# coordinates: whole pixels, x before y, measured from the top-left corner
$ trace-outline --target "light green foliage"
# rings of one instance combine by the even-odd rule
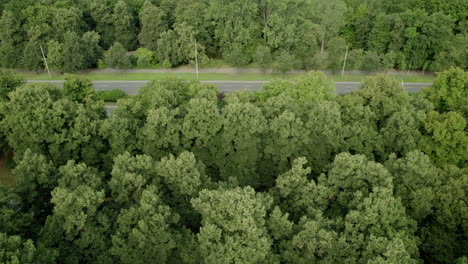
[[[288,263],[336,263],[344,260],[347,253],[347,249],[343,239],[340,239],[337,233],[331,230],[329,230],[327,220],[319,216],[316,220],[302,217],[297,227],[299,231],[288,241],[286,241],[283,256],[284,261]]]
[[[372,111],[377,114],[378,120],[378,127],[381,128],[387,118],[397,111],[404,107],[409,105],[410,101],[408,93],[406,93],[404,88],[396,78],[384,75],[375,75],[377,76],[368,77],[362,84],[357,94],[364,100],[364,106],[369,106]]]
[[[63,44],[60,43],[54,40],[52,40],[47,43],[47,48],[48,50],[47,55],[48,65],[51,71],[60,71],[64,68],[64,63]]]
[[[273,171],[275,176],[289,169],[293,160],[302,154],[305,155],[308,144],[310,144],[310,133],[303,121],[294,114],[288,111],[284,111],[284,112],[275,117],[268,122],[268,137],[265,138],[265,157],[276,165]]]
[[[271,66],[272,60],[271,51],[269,47],[265,46],[259,46],[256,51],[254,56],[254,60],[259,66],[263,71],[265,71]]]
[[[381,164],[369,161],[362,155],[351,155],[347,153],[337,154],[334,161],[331,165],[330,171],[325,175],[321,175],[318,180],[320,185],[326,186],[324,197],[329,201],[330,215],[340,215],[350,209],[360,205],[373,191],[374,188],[385,188],[390,190],[393,188],[391,175]]]
[[[48,204],[50,197],[50,193],[57,185],[57,172],[52,161],[48,161],[44,155],[34,153],[29,149],[22,155],[22,159],[18,160],[17,165],[13,170],[13,174],[15,177],[17,186],[15,191],[21,196],[23,202],[27,206],[31,206],[34,213],[40,213]]]
[[[433,85],[427,88],[423,91],[425,97],[434,104],[435,110],[441,113],[452,111],[456,111],[463,115],[467,116],[468,112],[468,73],[458,68],[452,68],[449,70],[444,72],[438,73]]]
[[[394,152],[399,155],[403,155],[415,149],[420,149],[421,145],[421,134],[419,130],[425,117],[424,114],[403,107],[401,110],[392,114],[388,119],[380,132],[382,136],[384,147],[384,153],[390,153]]]
[[[81,77],[75,75],[65,74],[65,81],[63,84],[63,93],[67,96],[74,101],[80,102],[84,102],[93,98],[94,92],[93,86],[91,80]]]
[[[119,0],[115,6],[113,12],[113,22],[114,30],[115,38],[114,36],[115,41],[121,44],[127,50],[134,50],[136,47],[136,28],[134,24],[134,18],[132,14],[128,8],[126,2],[122,0]]]
[[[259,108],[250,103],[242,103],[237,99],[225,106],[222,116],[222,131],[216,146],[217,158],[216,163],[219,168],[221,180],[233,180],[238,182],[241,186],[250,185],[254,186],[259,184],[259,175],[257,174],[255,166],[260,157],[260,134],[266,130],[266,121]]]
[[[126,100],[119,100],[117,104],[118,107],[113,111],[112,115],[103,122],[100,128],[100,133],[108,142],[110,149],[108,154],[111,159],[122,153],[127,152],[135,154],[136,149],[140,147],[138,140],[140,139],[136,136],[144,125],[147,115],[147,107],[134,97]]]
[[[103,256],[103,251],[106,247],[107,242],[104,238],[103,232],[108,226],[99,211],[100,206],[105,200],[105,192],[104,192],[100,174],[95,168],[89,167],[82,163],[76,165],[74,161],[70,161],[59,169],[61,176],[58,187],[53,190],[51,201],[54,205],[53,215],[48,216],[44,229],[44,242],[49,246],[59,248],[60,257],[65,262],[72,263],[80,259],[87,261]]]
[[[82,46],[80,36],[76,33],[72,31],[69,31],[65,33],[64,39],[65,38],[63,46],[63,70],[66,72],[74,72],[81,69],[85,66],[85,61],[86,59],[83,52],[85,47]]]
[[[157,109],[153,109],[148,112],[148,116],[145,124],[141,131],[140,144],[144,153],[151,156],[157,160],[165,156],[169,153],[173,153],[180,145],[180,132],[181,128],[180,119],[176,119],[176,116],[180,114],[178,109],[173,110],[163,107]]]
[[[169,30],[160,34],[160,38],[157,43],[157,51],[160,61],[164,62],[166,61],[170,62],[170,66],[176,66],[183,63],[195,63],[195,48],[194,29],[184,22],[184,23],[175,25],[173,30]],[[205,54],[205,47],[197,43],[197,53],[199,64],[209,61]]]
[[[333,84],[323,73],[314,71],[310,71],[307,75],[296,80],[294,86],[286,91],[286,95],[290,96],[297,101],[300,105],[308,105],[309,103],[322,101],[327,100],[332,100],[335,96],[334,92],[335,88]]]
[[[2,121],[2,127],[9,145],[15,150],[15,154],[20,157],[27,149],[31,149],[34,153],[44,154],[56,164],[63,164],[70,159],[82,160],[91,165],[100,161],[99,155],[104,146],[97,134],[101,121],[105,116],[102,104],[90,102],[85,105],[74,102],[67,98],[62,98],[61,91],[55,86],[51,84],[29,84],[18,89],[10,94],[10,101],[4,105],[3,113],[5,117]]]
[[[292,219],[297,222],[304,215],[314,216],[317,210],[323,209],[324,200],[319,189],[322,187],[316,185],[315,181],[308,179],[312,169],[309,167],[304,168],[307,161],[305,158],[298,158],[292,162],[292,168],[283,174],[279,175],[275,182],[275,186],[272,190],[273,195],[280,207],[282,211],[289,213]]]
[[[160,183],[156,173],[155,160],[146,155],[137,155],[133,157],[127,152],[115,157],[111,173],[112,177],[108,183],[110,188],[113,199],[120,204],[134,203],[140,200],[142,193],[147,185],[154,183]]]
[[[205,47],[208,54],[212,57],[218,52],[217,49],[218,49],[217,45],[213,42],[214,36],[214,30],[215,24],[207,23],[207,15],[209,2],[202,0],[181,0],[177,2],[177,6],[175,10],[174,9],[175,24],[180,24],[185,23],[194,29],[193,36],[197,41],[199,43]]]
[[[347,151],[353,154],[361,154],[365,155],[369,158],[372,159],[376,153],[380,153],[383,151],[382,138],[377,128],[377,115],[371,110],[369,106],[363,106],[363,98],[359,97],[356,93],[349,93],[339,98],[341,107],[341,119],[343,123],[343,151]]]
[[[397,259],[406,263],[418,263],[416,259],[419,254],[417,246],[417,239],[414,235],[416,228],[416,223],[406,215],[404,207],[399,200],[393,197],[391,188],[383,187],[374,187],[368,197],[364,198],[356,207],[347,214],[344,220],[344,230],[341,235],[346,241],[348,245],[349,255],[345,255],[347,260],[353,262],[370,262],[378,263]],[[363,193],[355,193],[359,196]]]
[[[125,92],[119,89],[113,89],[111,90],[99,91],[95,92],[94,96],[96,100],[101,100],[107,102],[116,102],[120,99],[124,98],[127,96]]]
[[[256,47],[255,43],[259,41],[260,25],[257,23],[258,3],[246,0],[242,0],[234,2],[228,2],[221,0],[212,0],[207,11],[207,17],[214,20],[215,24],[214,37],[220,41],[221,53],[226,60],[236,66],[242,66],[250,62]]]
[[[321,72],[310,71],[308,74],[300,78],[294,82],[292,82],[281,80],[275,80],[265,84],[260,92],[259,96],[265,100],[270,97],[279,95],[283,93],[295,100],[296,103],[302,106],[305,105],[309,105],[312,103],[327,100],[332,100],[335,96],[334,94],[335,88],[332,82]]]
[[[123,45],[118,42],[115,42],[104,54],[104,62],[107,67],[119,69],[126,69],[130,67],[131,65],[130,57],[126,55],[127,51]]]
[[[337,0],[325,1],[315,0],[310,1],[311,7],[311,16],[312,21],[316,21],[319,26],[321,31],[321,35],[320,39],[322,48],[321,54],[325,45],[327,45],[329,40],[336,35],[340,27],[344,22],[343,16],[346,11],[346,6],[344,1]]]
[[[21,86],[25,84],[25,79],[20,75],[16,74],[11,71],[0,71],[0,100],[8,100],[8,94],[16,89],[16,88]]]
[[[52,103],[60,97],[60,91],[54,85],[48,84],[34,84],[21,87],[10,93],[10,102],[6,103],[2,112],[4,116],[1,127],[9,145],[16,150],[19,156],[29,148],[34,152],[42,153],[44,149],[41,145],[37,143],[50,136],[49,130],[52,126],[50,118],[51,114]]]
[[[7,264],[14,264],[19,263],[30,264],[35,263],[36,257],[36,248],[32,240],[28,240],[23,242],[22,238],[18,236],[9,236],[3,233],[0,233],[0,248],[3,250],[0,250],[0,262]]]
[[[286,51],[281,51],[276,57],[275,59],[274,68],[276,71],[284,74],[285,73],[292,70],[294,68],[296,59],[295,56]]]
[[[188,102],[187,111],[185,115],[181,126],[182,142],[185,148],[192,149],[197,152],[199,151],[206,150],[210,147],[213,139],[221,128],[221,118],[217,104],[216,99],[210,98],[193,98]]]
[[[343,136],[341,116],[339,105],[335,102],[323,101],[312,105],[308,111],[307,122],[305,123],[305,127],[309,134],[309,140],[305,141],[307,145],[304,147],[307,152],[306,156],[311,165],[314,172],[320,172],[320,168],[322,168],[332,160],[333,156],[338,150],[342,144],[341,140]]]
[[[115,235],[112,236],[112,244],[111,253],[117,257],[121,263],[154,263],[155,261],[165,263],[171,260],[171,253],[178,245],[179,235],[171,226],[178,222],[179,216],[161,201],[156,186],[150,186],[143,191],[141,197],[135,205],[127,209],[122,209],[117,219]]]
[[[158,40],[160,36],[167,28],[167,22],[163,19],[165,18],[165,14],[163,10],[147,1],[146,1],[143,6],[142,10],[140,14],[140,18],[141,30],[138,37],[140,44],[149,50],[154,51],[154,52],[158,50]]]
[[[187,152],[182,152],[176,159],[173,155],[163,158],[156,166],[156,171],[167,184],[175,197],[184,197],[188,198],[197,196],[198,192],[207,184],[207,179],[205,174],[204,176],[204,165],[201,163],[196,161],[193,153]]]
[[[53,19],[51,25],[56,35],[56,39],[60,40],[64,40],[64,34],[70,31],[72,32],[81,33],[81,28],[84,23],[83,18],[83,11],[76,7],[71,8],[58,8],[53,11]]]
[[[466,132],[466,120],[461,115],[456,112],[449,112],[441,114],[437,112],[433,111],[427,114],[424,127],[425,129],[423,149],[431,158],[434,163],[439,166],[447,164],[460,165],[466,164],[468,157],[468,153],[467,149],[468,139]]]
[[[348,53],[347,61],[345,67],[346,70],[357,70],[362,69],[363,60],[364,52],[362,49],[352,49],[354,50],[350,50]]]
[[[141,66],[139,61],[147,63],[148,64],[144,66],[154,65],[153,64],[157,63],[158,59],[156,56],[156,53],[149,50],[145,48],[138,48],[136,51],[135,55],[138,59],[138,66]]]
[[[199,198],[192,199],[193,207],[202,215],[202,225],[198,237],[202,259],[206,263],[256,263],[267,262],[270,257],[273,257],[270,247],[272,242],[268,234],[265,221],[266,213],[272,203],[271,198],[261,193],[255,193],[252,187],[237,188],[230,190],[204,190],[200,192]]]
[[[431,164],[429,157],[420,151],[413,151],[408,153],[404,158],[397,159],[395,155],[391,155],[389,160],[385,164],[386,168],[393,174],[394,191],[397,196],[401,198],[402,202],[406,209],[407,214],[419,222],[423,220],[427,216],[433,213],[435,194],[442,184],[442,180],[435,166]]]

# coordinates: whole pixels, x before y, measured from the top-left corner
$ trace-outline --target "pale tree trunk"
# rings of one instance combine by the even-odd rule
[[[319,54],[323,55],[324,45],[324,36],[321,41],[321,53]]]

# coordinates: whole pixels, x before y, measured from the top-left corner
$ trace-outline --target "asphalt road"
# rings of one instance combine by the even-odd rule
[[[134,95],[138,93],[138,89],[148,83],[147,81],[95,81],[93,82],[95,90],[104,90],[121,89],[130,95]],[[259,90],[266,81],[200,81],[203,83],[211,83],[217,86],[220,92],[232,92],[238,90],[248,90],[252,91]],[[336,88],[336,93],[341,94],[346,93],[359,88],[360,82],[335,82]],[[402,83],[408,92],[419,92],[423,88],[432,84],[428,83]],[[47,82],[56,83],[60,88],[63,81],[27,81],[30,82]]]
[[[126,94],[130,95],[134,95],[138,93],[138,89],[148,83],[148,81],[94,81],[93,83],[96,91],[118,89],[125,91]],[[266,81],[201,81],[201,83],[211,83],[217,86],[220,92],[232,92],[238,90],[247,90],[254,91],[259,90]],[[358,89],[361,83],[359,82],[335,82],[336,88],[336,93],[343,94]],[[428,87],[431,83],[402,83],[408,92],[420,92],[421,88]],[[48,82],[57,84],[57,86],[62,87],[62,81],[27,81],[31,83]],[[115,107],[116,106],[106,106],[107,113],[110,114]]]

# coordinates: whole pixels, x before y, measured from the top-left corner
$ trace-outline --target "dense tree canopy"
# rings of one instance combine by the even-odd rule
[[[383,1],[379,0],[356,1],[348,0],[280,0],[237,0],[233,1],[219,0],[113,0],[51,1],[47,0],[31,1],[4,0],[0,5],[0,66],[7,68],[21,68],[29,70],[44,69],[38,47],[42,44],[56,71],[74,72],[80,69],[95,67],[102,54],[92,52],[96,56],[89,57],[84,46],[91,45],[106,50],[118,41],[127,52],[142,47],[158,53],[161,65],[168,67],[191,63],[195,40],[203,58],[221,58],[234,66],[242,66],[254,62],[264,69],[271,68],[280,72],[296,69],[339,69],[343,62],[346,45],[350,47],[348,69],[378,71],[396,68],[401,70],[414,69],[440,71],[456,66],[466,69],[468,58],[467,3],[462,0],[414,0],[410,1],[402,0]],[[88,43],[85,35],[91,31],[96,35],[92,44]],[[69,56],[58,64],[56,58]],[[149,65],[139,65],[135,62],[133,66],[147,67]]]
[[[141,88],[137,95],[119,100],[111,116],[106,116],[102,103],[96,100],[89,80],[68,74],[62,90],[49,83],[25,84],[23,79],[9,71],[0,72],[0,135],[2,150],[7,153],[15,182],[14,186],[0,186],[0,263],[225,263],[421,263],[462,263],[466,261],[467,225],[466,197],[468,149],[465,101],[467,73],[459,69],[452,69],[439,74],[433,86],[419,94],[409,95],[392,76],[382,75],[369,77],[358,90],[344,95],[335,95],[333,84],[321,72],[311,72],[295,81],[277,80],[266,84],[260,91],[231,93],[220,96],[213,85],[173,79],[152,82]]]

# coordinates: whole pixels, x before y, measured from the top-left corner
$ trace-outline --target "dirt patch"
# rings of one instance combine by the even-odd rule
[[[0,185],[13,186],[15,185],[15,180],[10,169],[8,167],[6,163],[6,157],[2,155],[1,154],[0,161]]]

